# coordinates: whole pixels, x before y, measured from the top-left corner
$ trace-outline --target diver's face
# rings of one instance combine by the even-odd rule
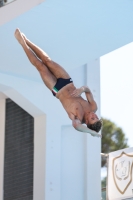
[[[89,124],[93,124],[98,121],[99,121],[99,119],[95,113],[94,112],[90,112],[88,116],[88,122]]]

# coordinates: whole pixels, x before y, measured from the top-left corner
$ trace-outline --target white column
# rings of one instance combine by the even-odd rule
[[[33,193],[34,191],[33,198],[35,200],[45,200],[45,173],[46,157],[45,159],[46,151],[46,117],[45,115],[41,115],[34,118],[34,186]]]
[[[4,151],[5,135],[5,99],[0,99],[0,200],[3,200],[3,186],[4,170]]]
[[[86,137],[86,155],[87,167],[86,171],[87,175],[87,182],[86,186],[87,196],[86,200],[100,200],[101,198],[101,175],[100,177],[101,170],[100,172],[101,166],[101,159],[100,155],[101,149],[101,139],[96,137],[92,137],[92,136],[88,134]],[[93,94],[94,98],[97,103],[98,107],[98,110],[96,114],[100,117],[100,60],[98,59],[88,63],[87,68],[87,84],[91,90]]]

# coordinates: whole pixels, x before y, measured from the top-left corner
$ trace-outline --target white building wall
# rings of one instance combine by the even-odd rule
[[[15,19],[13,18],[35,5],[43,1],[37,0],[32,1],[32,5],[26,1],[18,0],[2,8],[0,14],[3,24],[0,28],[0,56],[0,91],[17,103],[19,102],[22,107],[27,110],[35,117],[39,114],[35,108],[39,109],[43,114],[46,113],[46,147],[45,180],[44,192],[45,194],[45,200],[99,200],[101,196],[100,191],[100,140],[87,134],[78,132],[71,126],[71,122],[60,103],[44,85],[37,71],[29,62],[22,49],[14,38],[14,30],[18,27],[34,42],[46,51],[50,55],[52,59],[56,61],[64,67],[70,74],[73,79],[76,86],[88,85],[92,91],[100,109],[100,84],[99,78],[100,74],[99,69],[99,60],[94,61],[94,59],[121,45],[131,41],[132,34],[123,41],[123,43],[119,43],[115,34],[112,33],[113,29],[108,22],[114,10],[114,0],[109,9],[107,1],[99,2],[98,0],[90,1],[84,1],[78,0],[63,2],[59,0],[49,0]],[[123,34],[122,38],[128,33],[131,26],[127,25],[127,29],[117,28],[117,32]],[[19,3],[23,3],[23,9],[14,6]],[[115,13],[116,21],[120,21],[116,8]],[[4,24],[9,18],[14,20]],[[9,10],[11,10],[12,18],[9,17]],[[106,16],[102,11],[107,9]],[[130,14],[131,6],[127,6]],[[34,110],[29,104],[35,105]],[[18,8],[16,13],[13,7]],[[109,39],[113,37],[113,42]],[[106,7],[103,10],[103,4]],[[100,110],[98,110],[98,114],[100,115]],[[120,3],[123,7],[123,2]],[[24,97],[21,100],[20,96]],[[107,30],[108,23],[109,26]],[[106,33],[106,38],[104,33]]]
[[[46,199],[49,199],[49,194],[51,199],[57,197],[55,198],[60,199],[60,141],[60,135],[61,125],[60,119],[64,120],[63,119],[60,112],[58,115],[57,109],[59,104],[58,100],[54,97],[54,99],[52,93],[48,91],[45,87],[43,83],[39,83],[14,77],[12,76],[0,74],[0,81],[2,85],[0,87],[0,90],[10,98],[17,103],[16,100],[16,92],[20,93],[23,97],[24,100],[26,98],[27,101],[21,102],[21,104],[26,103],[28,101],[43,112],[46,113],[46,118],[47,122],[46,129],[46,170],[46,175],[45,179],[46,189],[44,188]],[[54,190],[51,190],[51,181],[54,185]],[[9,89],[3,86],[4,85],[5,85],[11,88]],[[27,109],[31,110],[29,104]],[[51,147],[51,143],[53,143],[53,150]],[[25,108],[25,104],[23,108]],[[35,112],[35,116],[36,118],[36,114]],[[44,144],[45,146],[45,142],[44,140]],[[21,99],[18,100],[21,101]],[[13,87],[13,92],[12,90]],[[54,112],[54,117],[53,115]]]
[[[101,192],[100,174],[101,170],[101,158],[100,154],[101,150],[101,140],[97,138],[94,138],[89,135],[87,135],[87,200],[91,200],[90,196],[91,198],[92,196],[94,200],[98,200],[100,196]],[[87,84],[91,89],[98,106],[97,114],[100,116],[100,61],[101,60],[97,59],[93,61],[88,63],[87,74]]]
[[[61,200],[86,200],[86,173],[86,169],[87,165],[86,160],[86,135],[85,133],[77,132],[77,131],[73,129],[73,127],[69,125],[70,126],[62,126],[61,141]]]
[[[36,199],[40,200],[45,199],[45,194],[44,190],[45,186],[46,164],[46,117],[44,112],[39,109],[29,101],[22,95],[13,88],[0,84],[0,135],[0,200],[3,200],[4,184],[3,179],[4,181],[4,159],[5,145],[4,147],[5,141],[5,125],[6,107],[5,98],[10,98],[15,102],[22,108],[28,112],[34,119],[34,167],[33,165],[34,170],[33,175],[34,179],[33,183],[33,200],[37,200]]]
[[[28,109],[30,114],[30,103],[46,114],[46,157],[45,186],[44,190],[45,194],[45,200],[66,200],[66,191],[69,198],[73,200],[77,200],[77,196],[79,200],[89,200],[93,199],[96,200],[100,198],[100,139],[92,137],[89,135],[75,131],[71,125],[71,121],[68,117],[66,113],[60,103],[44,85],[42,81],[38,82],[20,78],[2,73],[0,75],[0,91],[17,103],[16,100],[18,101],[16,93],[22,95],[23,102],[21,102],[22,107]],[[95,69],[93,70],[90,75],[88,66],[88,73],[86,74],[87,69],[86,65],[69,71],[77,87],[85,85],[85,79],[87,82],[87,77],[93,77],[94,73],[95,72],[97,77],[97,81],[92,89],[99,88],[99,63],[92,67]],[[65,181],[66,171],[69,175],[74,174],[73,180],[71,176],[67,177],[67,181]],[[88,82],[90,86],[93,86],[93,78],[91,78]],[[97,94],[98,91],[95,91],[96,97],[99,103],[99,93]],[[62,128],[64,127],[70,127],[70,132]],[[77,146],[72,144],[77,141]],[[27,101],[30,102],[26,105],[25,105]],[[94,159],[92,153],[94,151]],[[76,191],[78,188],[78,196]],[[69,160],[73,161],[68,163]],[[20,97],[19,101],[22,101]],[[94,160],[96,165],[94,166]],[[34,115],[36,116],[36,112]],[[95,178],[95,174],[97,175]],[[44,143],[45,146],[45,140]]]
[[[133,40],[133,25],[132,21],[133,11],[132,13],[133,1],[128,1],[114,0],[110,1],[102,0],[103,1],[95,0],[90,1],[72,0],[65,1],[57,0],[49,0],[20,16],[16,18],[14,18],[32,7],[42,2],[42,0],[18,0],[0,9],[0,24],[4,24],[0,28],[0,89],[5,95],[9,97],[17,103],[19,101],[23,108],[27,109],[36,116],[38,111],[33,111],[29,105],[32,104],[46,114],[47,125],[46,126],[46,175],[44,192],[46,200],[61,200],[66,198],[66,190],[68,198],[83,198],[86,200],[100,200],[100,139],[91,137],[90,135],[78,133],[70,126],[71,122],[57,99],[53,97],[51,93],[45,88],[36,69],[31,66],[22,49],[18,44],[13,35],[14,31],[18,27],[34,42],[46,51],[53,59],[59,63],[69,71],[78,87],[83,83],[89,85],[98,104],[99,109],[98,114],[100,115],[99,60],[93,60],[105,54],[130,42]],[[70,177],[78,164],[72,183]],[[17,91],[23,97],[23,101],[17,97]],[[67,178],[65,173],[68,173],[67,167],[70,167],[70,173]],[[87,68],[81,67],[87,62]],[[72,144],[77,140],[78,146]],[[78,197],[74,191],[78,189]],[[70,132],[66,134],[68,128],[70,128]],[[13,20],[5,24],[5,21]],[[70,160],[74,160],[72,166]],[[71,149],[67,148],[70,143]],[[66,177],[68,182],[64,183]],[[79,157],[73,158],[78,154]],[[83,163],[79,166],[79,162]],[[76,178],[79,172],[79,176]],[[74,181],[75,185],[72,184]],[[63,154],[61,150],[65,153]],[[83,173],[83,168],[85,169]]]

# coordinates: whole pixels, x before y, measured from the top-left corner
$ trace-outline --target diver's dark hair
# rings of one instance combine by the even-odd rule
[[[100,120],[96,122],[93,124],[88,124],[87,126],[88,128],[97,132],[99,132],[102,126],[102,120],[100,118]]]

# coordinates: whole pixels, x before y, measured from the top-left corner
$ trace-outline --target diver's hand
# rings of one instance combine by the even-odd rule
[[[98,137],[102,138],[102,135],[94,131],[90,133],[92,134],[91,135],[94,137]]]
[[[102,138],[102,135],[93,130],[92,130],[85,126],[81,124],[80,120],[76,119],[72,119],[72,124],[74,128],[78,131],[87,133],[91,134],[91,136],[95,137]]]
[[[84,88],[82,87],[80,88],[75,89],[71,95],[71,96],[76,97],[82,96],[80,95],[84,92]]]

